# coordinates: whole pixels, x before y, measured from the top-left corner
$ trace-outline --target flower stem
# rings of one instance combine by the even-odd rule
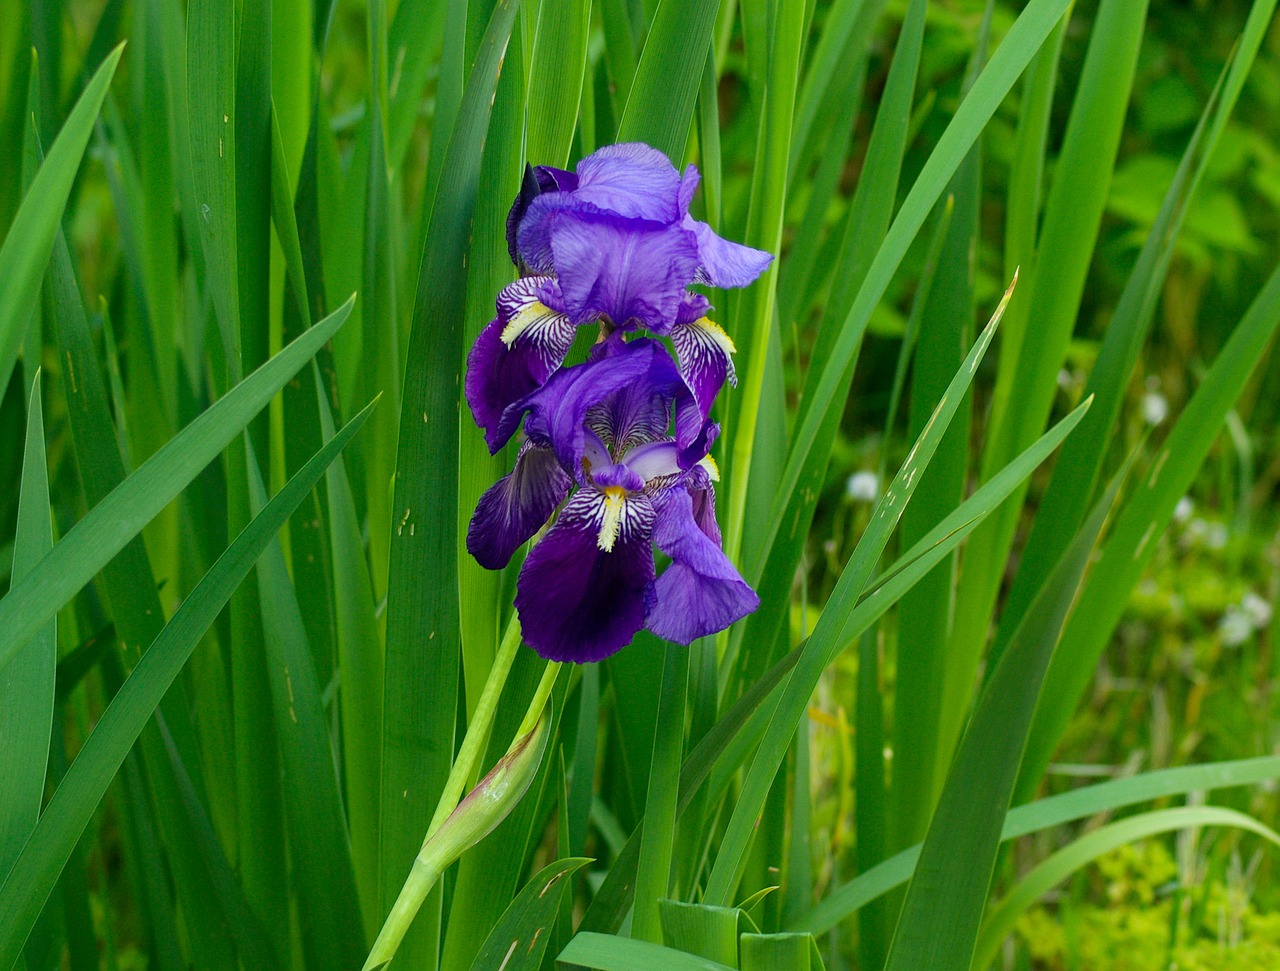
[[[436,845],[433,840],[458,805],[467,781],[471,778],[482,748],[490,733],[498,701],[521,641],[519,622],[514,616],[508,625],[462,744],[409,875],[379,934],[364,966],[365,971],[383,968],[390,962],[419,909],[447,866],[459,855],[459,849]],[[537,728],[560,666],[552,662],[546,669],[512,745],[513,751],[525,744],[526,737]]]

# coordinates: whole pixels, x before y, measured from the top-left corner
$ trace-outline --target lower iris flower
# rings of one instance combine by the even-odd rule
[[[758,607],[758,598],[723,553],[714,514],[715,467],[708,454],[718,428],[706,422],[698,403],[660,342],[644,339],[626,343],[617,334],[598,345],[588,363],[561,369],[510,408],[517,423],[524,418],[525,436],[513,471],[484,493],[470,524],[466,545],[481,564],[496,570],[543,527],[563,502],[555,522],[529,553],[519,574],[516,604],[526,642],[547,659],[580,662],[597,661],[624,647],[643,626],[665,639],[684,644],[723,629]],[[653,549],[655,544],[672,561],[658,576]]]

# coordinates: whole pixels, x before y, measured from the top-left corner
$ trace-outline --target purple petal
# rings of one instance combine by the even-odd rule
[[[657,511],[653,537],[658,546],[671,557],[673,562],[656,581],[654,601],[645,624],[657,637],[683,644],[724,629],[759,606],[759,599],[721,550],[697,524],[690,492],[681,483],[652,497]]]
[[[702,420],[706,422],[716,397],[726,380],[732,385],[736,385],[736,374],[731,355],[737,351],[732,341],[720,327],[705,317],[692,322],[675,324],[669,333],[677,355],[680,372],[688,384],[698,405]]]
[[[520,571],[515,602],[520,617],[523,639],[541,656],[550,660],[584,663],[601,660],[624,647],[644,624],[654,573],[654,564],[650,541],[654,513],[648,499],[640,495],[623,500],[624,514],[610,552],[600,548],[600,535],[605,514],[605,499],[594,488],[579,489],[562,511],[556,524],[533,548]]]
[[[676,317],[675,324],[686,324],[696,322],[701,318],[709,316],[712,306],[705,295],[688,290],[683,296]]]
[[[685,170],[678,190],[678,204],[681,217],[685,217],[689,211],[693,196],[700,181],[700,175],[695,165],[689,164]]]
[[[465,384],[465,394],[477,424],[485,430],[486,441],[492,453],[502,447],[518,427],[519,417],[504,422],[504,416],[512,405],[540,387],[561,364],[573,343],[576,330],[566,316],[551,309],[541,300],[555,283],[544,277],[525,277],[506,287],[497,298],[498,317],[484,328],[469,355]]]
[[[655,368],[651,368],[644,378],[623,386],[588,411],[585,420],[588,427],[610,446],[614,455],[621,457],[637,446],[667,437],[671,420],[671,407],[676,391],[675,384],[654,374]],[[662,360],[655,354],[655,361]]]
[[[508,424],[513,432],[525,411],[530,412],[525,427],[528,436],[539,444],[551,446],[565,469],[570,471],[583,482],[582,465],[588,431],[584,425],[589,410],[607,397],[630,384],[642,381],[650,371],[657,343],[637,341],[622,345],[620,352],[582,364],[560,369],[539,389],[509,408],[503,417],[503,432]]]
[[[714,480],[718,480],[719,473],[713,460],[708,456],[698,464],[689,469],[684,483],[690,494],[694,518],[701,531],[718,547],[722,547],[722,535],[716,516],[716,501],[714,487]]]
[[[604,147],[579,162],[575,169],[578,179],[575,197],[602,210],[626,217],[669,223],[677,222],[682,214],[677,204],[682,180],[670,160],[661,152],[641,143],[623,143]]]
[[[508,213],[506,224],[506,232],[509,251],[513,264],[520,266],[520,262],[517,245],[517,237],[520,224],[528,208],[535,198],[543,193],[576,187],[576,179],[572,173],[546,166],[532,166],[527,163],[522,181],[521,188]]]
[[[721,238],[706,223],[695,220],[686,215],[683,222],[684,228],[692,232],[696,238],[699,267],[696,282],[722,288],[747,286],[763,273],[773,259],[771,254]]]
[[[661,333],[674,323],[686,286],[693,280],[698,264],[698,254],[693,235],[675,225],[666,225],[582,212],[571,215],[565,213],[550,231],[550,244],[567,314],[577,324],[603,316],[624,330],[639,326]]]
[[[624,463],[640,477],[643,482],[678,475],[682,470],[679,460],[679,448],[673,440],[653,441],[630,450],[625,456]]]
[[[531,538],[546,522],[572,486],[572,481],[559,465],[550,449],[538,447],[526,442],[522,446],[513,471],[489,488],[480,499],[469,526],[466,541],[467,549],[483,567],[495,570],[504,568],[516,550]]]

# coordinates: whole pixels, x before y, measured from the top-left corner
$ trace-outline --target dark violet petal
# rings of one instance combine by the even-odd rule
[[[675,324],[686,324],[694,322],[709,315],[713,307],[705,295],[688,290],[683,296],[675,320]]]
[[[506,222],[506,234],[509,252],[513,265],[521,266],[517,245],[519,228],[529,207],[535,198],[544,193],[571,190],[577,186],[577,177],[571,172],[547,166],[532,166],[527,163],[520,190],[509,211]]]
[[[719,326],[704,316],[692,322],[675,324],[669,333],[679,362],[679,368],[697,403],[702,421],[706,422],[716,397],[726,380],[732,385],[736,385],[736,375],[731,355],[737,351],[731,339]]]
[[[699,262],[694,236],[676,225],[664,226],[641,221],[582,213],[570,215],[566,211],[549,232],[553,260],[569,318],[579,324],[604,316],[623,330],[641,326],[662,334],[674,321],[687,285],[693,280]]]
[[[572,486],[572,481],[559,465],[551,449],[536,447],[527,442],[521,448],[513,471],[498,481],[483,494],[469,525],[466,541],[468,550],[483,567],[494,570],[504,568],[516,550],[531,538],[546,522]]]
[[[717,544],[710,539],[696,521],[690,491],[678,484],[653,497],[656,510],[653,538],[656,544],[672,558],[672,563],[656,581],[654,599],[645,623],[654,634],[667,640],[686,645],[698,638],[724,629],[759,606],[759,598],[742,578]]]
[[[523,639],[545,659],[583,663],[601,660],[626,646],[644,623],[654,575],[654,563],[650,540],[654,512],[646,496],[630,497],[623,502],[625,513],[610,552],[599,547],[599,537],[605,513],[605,500],[598,491],[586,487],[576,493],[562,511],[556,524],[531,550],[519,575],[515,604],[519,614]]]
[[[580,482],[586,481],[581,470],[588,431],[584,426],[588,410],[622,388],[645,379],[651,368],[657,342],[637,341],[621,345],[617,353],[556,371],[544,386],[509,408],[503,418],[503,424],[514,431],[525,411],[530,413],[525,425],[526,434],[537,443],[552,446],[565,469],[571,471]]]
[[[516,241],[518,254],[522,263],[533,272],[547,274],[555,272],[554,257],[551,246],[551,233],[563,218],[572,218],[580,214],[601,214],[597,208],[577,198],[574,192],[551,192],[540,194],[529,203],[516,229]]]
[[[683,408],[678,402],[677,409],[677,443],[679,447],[678,460],[682,469],[689,469],[706,459],[720,432],[720,425],[711,421],[701,423],[696,434],[686,441],[678,437],[681,424],[680,414],[682,410],[696,418],[696,408],[690,395],[686,398],[687,406]]]
[[[680,221],[678,198],[681,186],[680,176],[671,162],[663,153],[642,143],[624,143],[604,147],[580,161],[576,167],[578,185],[574,193],[575,197],[604,211],[626,217],[669,223]]]
[[[714,462],[708,455],[703,461],[689,469],[684,483],[691,496],[694,519],[699,527],[717,547],[722,547],[722,535],[716,516],[716,504],[713,477],[717,479],[719,474]]]
[[[675,382],[662,379],[651,370],[644,378],[625,385],[589,410],[585,419],[587,426],[609,446],[616,457],[623,457],[634,447],[668,436],[671,419],[671,406],[676,391]],[[679,378],[673,369],[672,377]]]
[[[644,479],[639,473],[626,464],[619,463],[592,470],[592,479],[595,486],[606,489],[612,487],[622,488],[628,492],[638,492],[644,487]]]
[[[539,298],[547,278],[525,277],[503,289],[498,298],[498,317],[484,328],[469,354],[465,382],[465,395],[477,424],[485,430],[486,442],[493,453],[502,447],[519,426],[519,415],[507,418],[511,406],[540,387],[560,365],[572,345],[576,330],[567,317],[548,308]]]
[[[540,165],[534,167],[537,179],[542,192],[557,191],[572,191],[578,187],[578,178],[576,174],[570,171],[550,166]]]
[[[747,286],[761,275],[769,265],[773,258],[771,254],[743,245],[725,240],[716,234],[709,225],[685,216],[683,226],[696,236],[699,268],[695,281],[722,288],[741,287]]]

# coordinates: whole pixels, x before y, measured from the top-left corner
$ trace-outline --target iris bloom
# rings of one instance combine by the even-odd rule
[[[517,425],[523,418],[525,435],[513,471],[483,494],[468,531],[467,548],[486,568],[501,569],[521,545],[533,537],[563,502],[558,518],[525,559],[517,584],[516,604],[526,642],[547,659],[580,662],[598,661],[624,647],[643,626],[662,638],[684,644],[723,628],[755,609],[760,601],[723,553],[714,513],[715,466],[707,454],[719,428],[699,418],[701,410],[663,344],[647,338],[625,342],[617,332],[596,345],[587,363],[560,369],[505,410],[508,419]],[[672,561],[659,576],[655,570],[654,544]]]
[[[711,308],[705,297],[687,290],[694,283],[723,287],[743,287],[757,278],[773,259],[769,254],[725,240],[688,213],[700,177],[692,164],[681,176],[663,153],[636,143],[604,147],[581,161],[574,172],[543,166],[527,168],[523,187],[507,218],[508,246],[522,277],[499,293],[496,318],[484,329],[469,358],[466,396],[492,452],[508,442],[520,420],[508,411],[529,393],[542,386],[565,359],[579,325],[599,322],[606,333],[644,329],[671,339],[683,374],[704,420],[721,385],[734,381],[732,340],[707,316]]]

